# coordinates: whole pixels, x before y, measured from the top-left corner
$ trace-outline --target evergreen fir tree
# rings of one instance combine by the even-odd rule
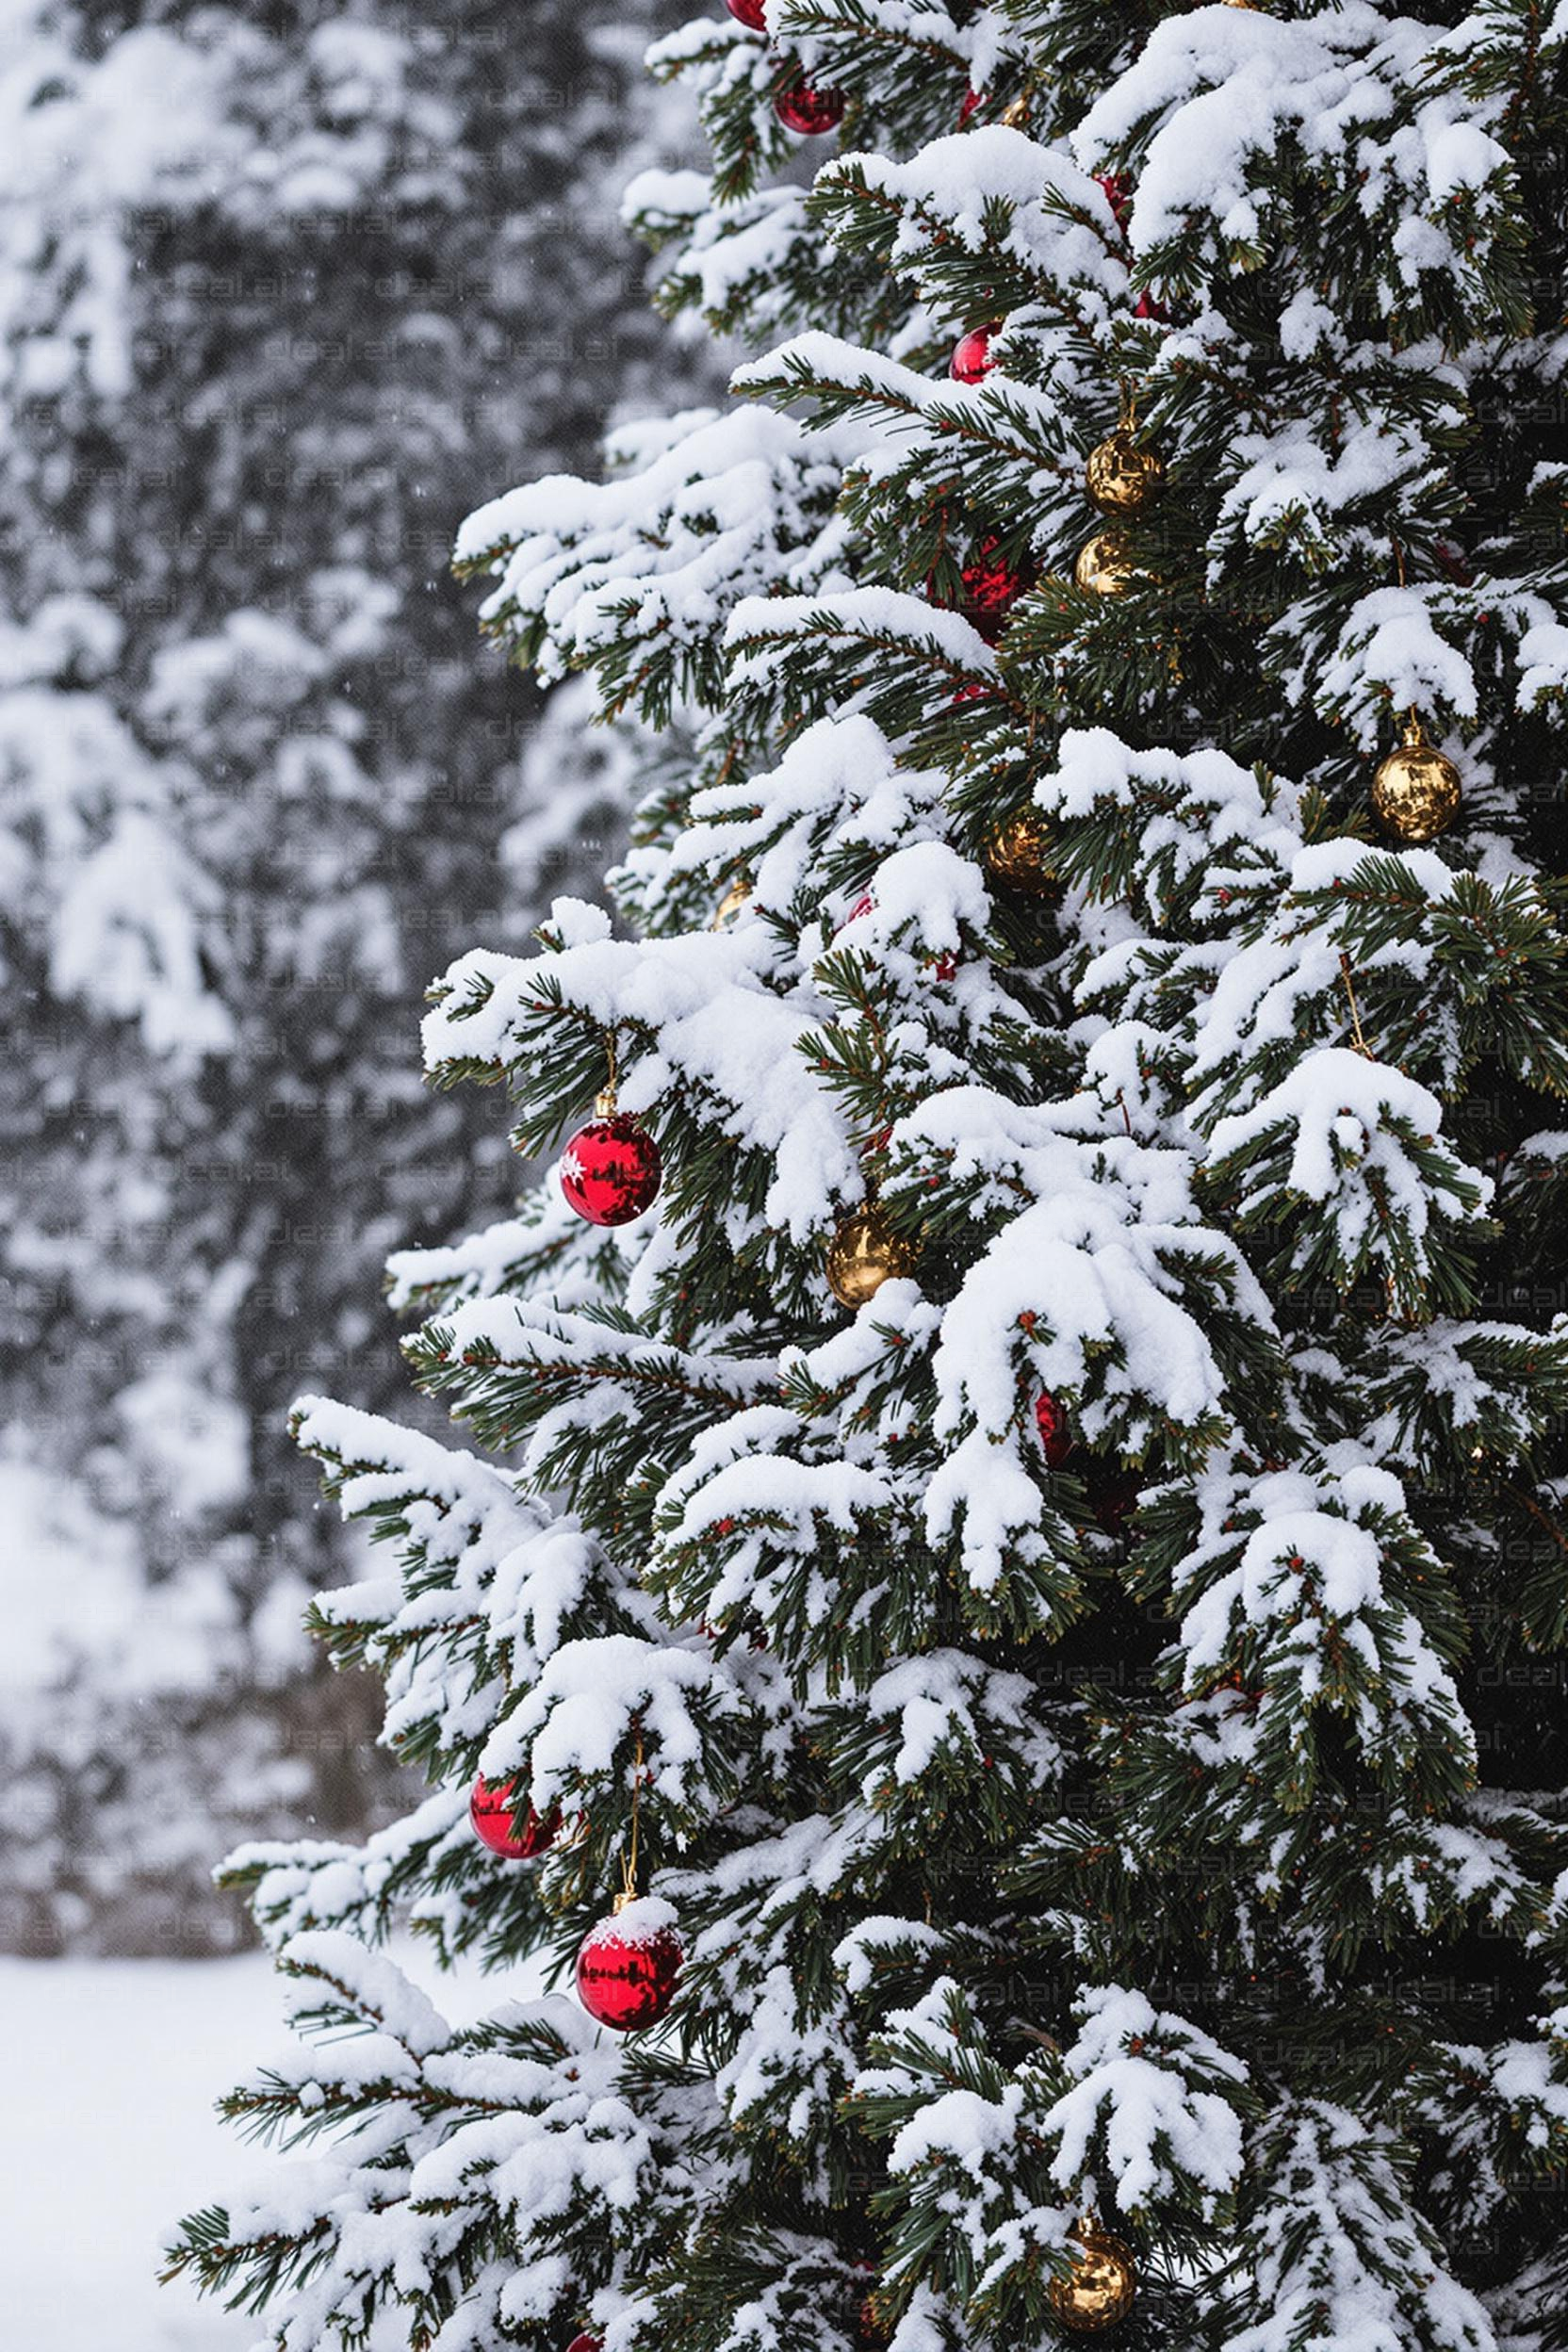
[[[253,1849],[231,1861],[290,1981],[301,2051],[235,2092],[234,2119],[311,2154],[187,2225],[172,2265],[267,2313],[280,2345],[664,2352],[1019,2352],[1104,2323],[1107,2343],[1241,2352],[1544,2352],[1568,2344],[1568,1769],[1560,1658],[1568,1629],[1568,1339],[1558,1265],[1568,1200],[1559,709],[1568,685],[1559,385],[1564,35],[1533,7],[1087,8],[1075,0],[732,0],[653,53],[700,90],[713,172],[642,179],[629,208],[662,251],[663,305],[750,340],[734,404],[624,435],[603,482],[547,481],[483,508],[462,535],[494,635],[546,673],[586,672],[605,710],[672,727],[608,913],[564,897],[530,957],[477,947],[446,973],[425,1032],[435,1082],[505,1082],[525,1153],[567,1137],[611,1078],[619,1126],[572,1142],[560,1173],[580,1196],[617,1153],[629,1184],[662,1157],[658,1205],[618,1226],[580,1220],[551,1174],[507,1225],[393,1265],[417,1382],[466,1425],[467,1451],[311,1397],[295,1421],[343,1508],[386,1540],[385,1574],[315,1609],[332,1655],[386,1675],[388,1739],[433,1793],[369,1845]],[[662,1993],[672,1931],[685,1954],[667,2017],[616,2039],[570,1997],[508,1999],[542,1950],[604,2006],[602,1919],[641,1866],[620,1936]],[[445,1957],[476,1952],[498,1971],[494,2013],[454,2030],[374,1947],[405,1909]],[[530,1858],[498,1856],[469,1824],[475,1775],[512,1830]],[[779,113],[828,124],[809,189]]]

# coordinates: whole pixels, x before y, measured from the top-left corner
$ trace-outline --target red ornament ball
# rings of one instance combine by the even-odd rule
[[[506,1859],[532,1860],[547,1852],[560,1831],[562,1818],[559,1806],[553,1806],[541,1818],[530,1805],[521,1834],[514,1831],[515,1779],[491,1783],[481,1776],[476,1780],[469,1800],[469,1819],[477,1838],[492,1852]]]
[[[591,1931],[578,1952],[576,1988],[585,2009],[598,2022],[622,2033],[645,2029],[660,2022],[670,2010],[684,1954],[672,1906],[659,1898],[641,1898],[624,1903]]]
[[[569,1141],[560,1165],[561,1188],[569,1205],[587,1221],[599,1226],[617,1227],[646,1212],[658,1195],[662,1162],[656,1142],[634,1118],[617,1114],[591,1121]]]
[[[603,2352],[603,2339],[596,2334],[583,2332],[577,2335],[566,2348],[566,2352]]]
[[[763,0],[727,0],[727,8],[732,17],[748,29],[765,32],[767,28],[763,9]]]
[[[961,103],[957,120],[957,126],[960,130],[966,128],[975,112],[989,100],[989,92],[986,90],[978,90],[971,86],[967,90]]]
[[[997,329],[993,324],[967,332],[956,344],[950,361],[950,377],[965,386],[978,385],[992,370],[996,363],[989,356],[990,341]]]
[[[1123,226],[1132,200],[1132,188],[1116,174],[1104,174],[1098,177],[1097,183],[1105,196],[1119,228]]]
[[[1061,1467],[1072,1450],[1073,1443],[1066,1409],[1047,1391],[1041,1390],[1035,1406],[1035,1419],[1041,1446],[1048,1464],[1054,1468]]]
[[[1025,588],[1024,575],[999,557],[999,540],[990,535],[981,541],[976,557],[961,569],[962,593],[959,609],[982,635],[992,642],[1002,634],[1008,612]]]
[[[845,111],[845,96],[837,90],[815,89],[802,76],[792,86],[779,92],[775,99],[776,115],[785,128],[802,136],[822,136],[836,129]]]

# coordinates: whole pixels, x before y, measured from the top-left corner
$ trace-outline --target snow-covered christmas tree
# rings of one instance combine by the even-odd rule
[[[173,2265],[265,2312],[280,2347],[566,2352],[1017,2352],[1071,2336],[1238,2352],[1535,2352],[1568,2344],[1568,1462],[1560,1249],[1568,1222],[1568,956],[1560,923],[1568,603],[1560,444],[1564,39],[1535,6],[1089,8],[1080,0],[719,0],[652,59],[700,90],[713,172],[641,178],[628,210],[662,252],[663,304],[748,341],[733,405],[623,433],[602,483],[552,478],[482,509],[459,549],[507,649],[652,727],[642,819],[607,911],[563,898],[531,957],[475,948],[439,984],[425,1045],[436,1083],[505,1082],[520,1152],[567,1148],[509,1224],[392,1265],[417,1381],[466,1425],[467,1451],[311,1397],[296,1422],[344,1509],[386,1540],[386,1574],[317,1607],[332,1654],[385,1674],[388,1740],[433,1793],[369,1845],[250,1849],[229,1866],[277,1948],[302,2042],[229,2101],[241,2124],[309,2151],[186,2226]],[[399,1917],[497,1971],[492,2014],[453,2028],[376,1947]],[[533,1999],[541,1952],[569,1985]]]

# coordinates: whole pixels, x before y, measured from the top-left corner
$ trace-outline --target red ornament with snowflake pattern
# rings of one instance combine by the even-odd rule
[[[615,1112],[611,1095],[599,1097],[599,1116],[573,1136],[563,1155],[559,1172],[563,1194],[575,1212],[592,1224],[610,1227],[625,1224],[647,1211],[658,1195],[662,1162],[657,1145],[636,1119]]]

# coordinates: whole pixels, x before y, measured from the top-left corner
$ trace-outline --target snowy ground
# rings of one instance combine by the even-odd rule
[[[220,2126],[212,2112],[214,2099],[285,2039],[276,1981],[263,1956],[214,1962],[103,1961],[33,1963],[0,1957],[0,2340],[31,2352],[242,2352],[263,2333],[258,2324],[155,2282],[161,2248],[182,2213],[222,2197],[225,2187],[265,2167],[270,2158]],[[491,1987],[433,1983],[433,1972],[400,1951],[398,1958],[423,1981],[449,2015],[468,2016],[484,2005]]]

